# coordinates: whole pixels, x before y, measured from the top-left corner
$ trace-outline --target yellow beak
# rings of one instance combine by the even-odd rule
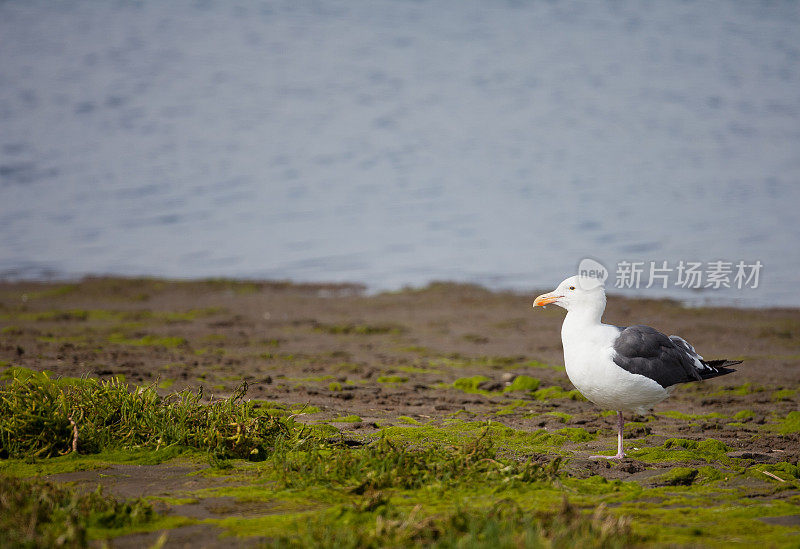
[[[555,295],[551,293],[546,293],[548,294],[543,294],[537,297],[536,298],[533,303],[533,307],[540,306],[544,306],[554,302],[563,297],[559,295]]]

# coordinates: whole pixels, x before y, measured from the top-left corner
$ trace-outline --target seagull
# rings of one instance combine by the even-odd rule
[[[537,296],[532,307],[554,304],[567,310],[561,332],[566,372],[570,380],[582,395],[601,408],[617,411],[618,446],[615,456],[590,456],[590,458],[622,459],[625,455],[623,451],[623,410],[643,415],[656,404],[667,398],[678,384],[708,379],[735,372],[728,367],[742,362],[723,359],[705,361],[689,342],[678,336],[668,336],[648,326],[640,325],[621,327],[602,323],[601,319],[606,306],[605,290],[602,281],[591,277],[578,275],[565,279],[554,291]]]

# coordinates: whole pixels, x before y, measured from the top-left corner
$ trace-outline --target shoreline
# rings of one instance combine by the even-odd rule
[[[253,284],[267,286],[290,286],[314,288],[369,297],[406,292],[423,291],[432,286],[445,285],[475,287],[493,293],[535,296],[552,289],[545,286],[528,290],[515,286],[505,287],[501,285],[496,287],[477,281],[442,280],[434,279],[418,285],[408,284],[389,289],[373,287],[363,282],[315,280],[305,281],[287,278],[233,277],[170,277],[151,275],[82,274],[73,276],[31,277],[0,277],[0,288],[17,285],[71,285],[94,280],[147,281],[159,281],[167,283],[207,283]],[[712,292],[704,292],[704,298],[699,296],[693,299],[684,299],[671,295],[655,295],[651,297],[636,293],[630,294],[607,285],[607,296],[611,299],[638,301],[665,301],[674,303],[686,309],[787,310],[800,310],[800,304],[784,306],[724,298],[714,299],[707,296]],[[553,286],[559,282],[554,280]]]

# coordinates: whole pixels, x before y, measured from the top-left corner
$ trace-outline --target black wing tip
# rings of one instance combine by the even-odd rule
[[[700,375],[703,380],[717,377],[735,372],[738,370],[722,366],[720,367],[714,367],[712,371],[707,370],[703,370],[699,372]],[[741,363],[741,361],[732,361],[731,364],[737,364]]]
[[[719,360],[704,361],[705,365],[709,366],[713,368],[723,368],[743,363],[743,360],[739,360],[717,359]]]

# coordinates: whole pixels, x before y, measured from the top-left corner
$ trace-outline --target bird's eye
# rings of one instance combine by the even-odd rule
[[[575,286],[571,286],[570,285],[569,290],[575,290]]]

